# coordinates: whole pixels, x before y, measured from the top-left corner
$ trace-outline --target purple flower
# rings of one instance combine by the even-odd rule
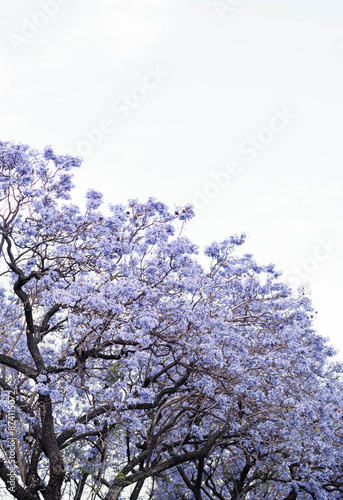
[[[99,207],[103,202],[103,196],[100,192],[96,191],[93,189],[89,189],[86,194],[86,198],[87,202],[86,201],[86,206],[88,210],[95,210],[99,208]]]

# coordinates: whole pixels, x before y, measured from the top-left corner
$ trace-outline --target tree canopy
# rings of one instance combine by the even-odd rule
[[[171,210],[163,203],[151,198],[145,203],[130,199],[126,205],[114,204],[101,212],[102,195],[91,188],[86,194],[86,209],[79,208],[71,200],[73,169],[81,166],[78,158],[56,155],[50,146],[41,152],[25,145],[0,141],[0,268],[2,288],[0,294],[1,373],[0,428],[0,478],[10,498],[33,500],[143,499],[244,499],[248,500],[339,499],[343,494],[342,455],[342,392],[340,364],[330,361],[335,352],[313,328],[314,309],[304,291],[290,289],[273,265],[257,265],[252,255],[234,251],[245,242],[243,233],[209,245],[204,251],[208,263],[200,265],[197,246],[185,236],[185,225],[194,215],[191,205]]]

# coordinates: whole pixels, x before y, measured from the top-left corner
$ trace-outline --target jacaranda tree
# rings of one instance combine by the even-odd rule
[[[343,497],[342,460],[342,392],[339,366],[329,361],[334,352],[312,327],[313,309],[304,292],[289,289],[273,266],[258,266],[251,255],[235,256],[235,247],[244,244],[244,235],[231,237],[204,249],[209,265],[199,265],[196,246],[184,236],[184,226],[194,213],[189,205],[172,212],[162,203],[150,198],[145,204],[131,199],[127,205],[112,205],[101,213],[102,195],[94,190],[87,191],[84,211],[71,202],[72,169],[79,166],[79,159],[55,154],[49,146],[42,153],[22,144],[0,143],[0,250],[1,254],[0,333],[1,337],[0,478],[8,496],[24,500],[93,499],[263,499],[338,499]]]

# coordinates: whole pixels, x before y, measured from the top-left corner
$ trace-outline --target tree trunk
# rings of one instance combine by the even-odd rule
[[[74,500],[81,500],[82,495],[86,482],[88,475],[88,473],[84,473],[79,481],[76,493]]]
[[[41,438],[42,448],[49,460],[49,471],[50,475],[47,487],[43,494],[45,500],[61,500],[61,490],[65,475],[65,468],[61,452],[57,443],[54,430],[54,425],[51,400],[49,395],[40,395],[39,399],[41,407],[42,433]]]
[[[124,488],[122,485],[112,485],[106,496],[104,500],[118,500],[120,495],[120,494]]]
[[[141,480],[137,482],[135,487],[130,497],[130,500],[137,500],[140,492],[143,486],[144,482],[144,480]]]
[[[297,492],[292,488],[292,489],[288,495],[283,499],[285,500],[296,500],[298,496]]]
[[[202,500],[201,488],[202,482],[202,478],[204,466],[204,459],[203,457],[198,460],[198,463],[197,478],[193,488],[193,492],[195,500]]]

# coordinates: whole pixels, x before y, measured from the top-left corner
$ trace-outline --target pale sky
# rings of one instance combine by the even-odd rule
[[[6,3],[1,17],[0,56],[1,140],[15,140],[40,148],[50,143],[58,153],[75,152],[85,156],[83,166],[76,176],[77,200],[81,199],[89,186],[104,192],[107,203],[123,202],[128,198],[146,199],[153,196],[171,205],[194,203],[198,208],[197,217],[189,224],[187,235],[201,246],[243,230],[250,236],[243,250],[254,254],[260,264],[274,263],[285,271],[291,284],[308,281],[318,316],[315,327],[341,351],[339,358],[343,360],[343,341],[341,321],[343,267],[342,263],[343,127],[343,0],[58,0],[18,0]]]

